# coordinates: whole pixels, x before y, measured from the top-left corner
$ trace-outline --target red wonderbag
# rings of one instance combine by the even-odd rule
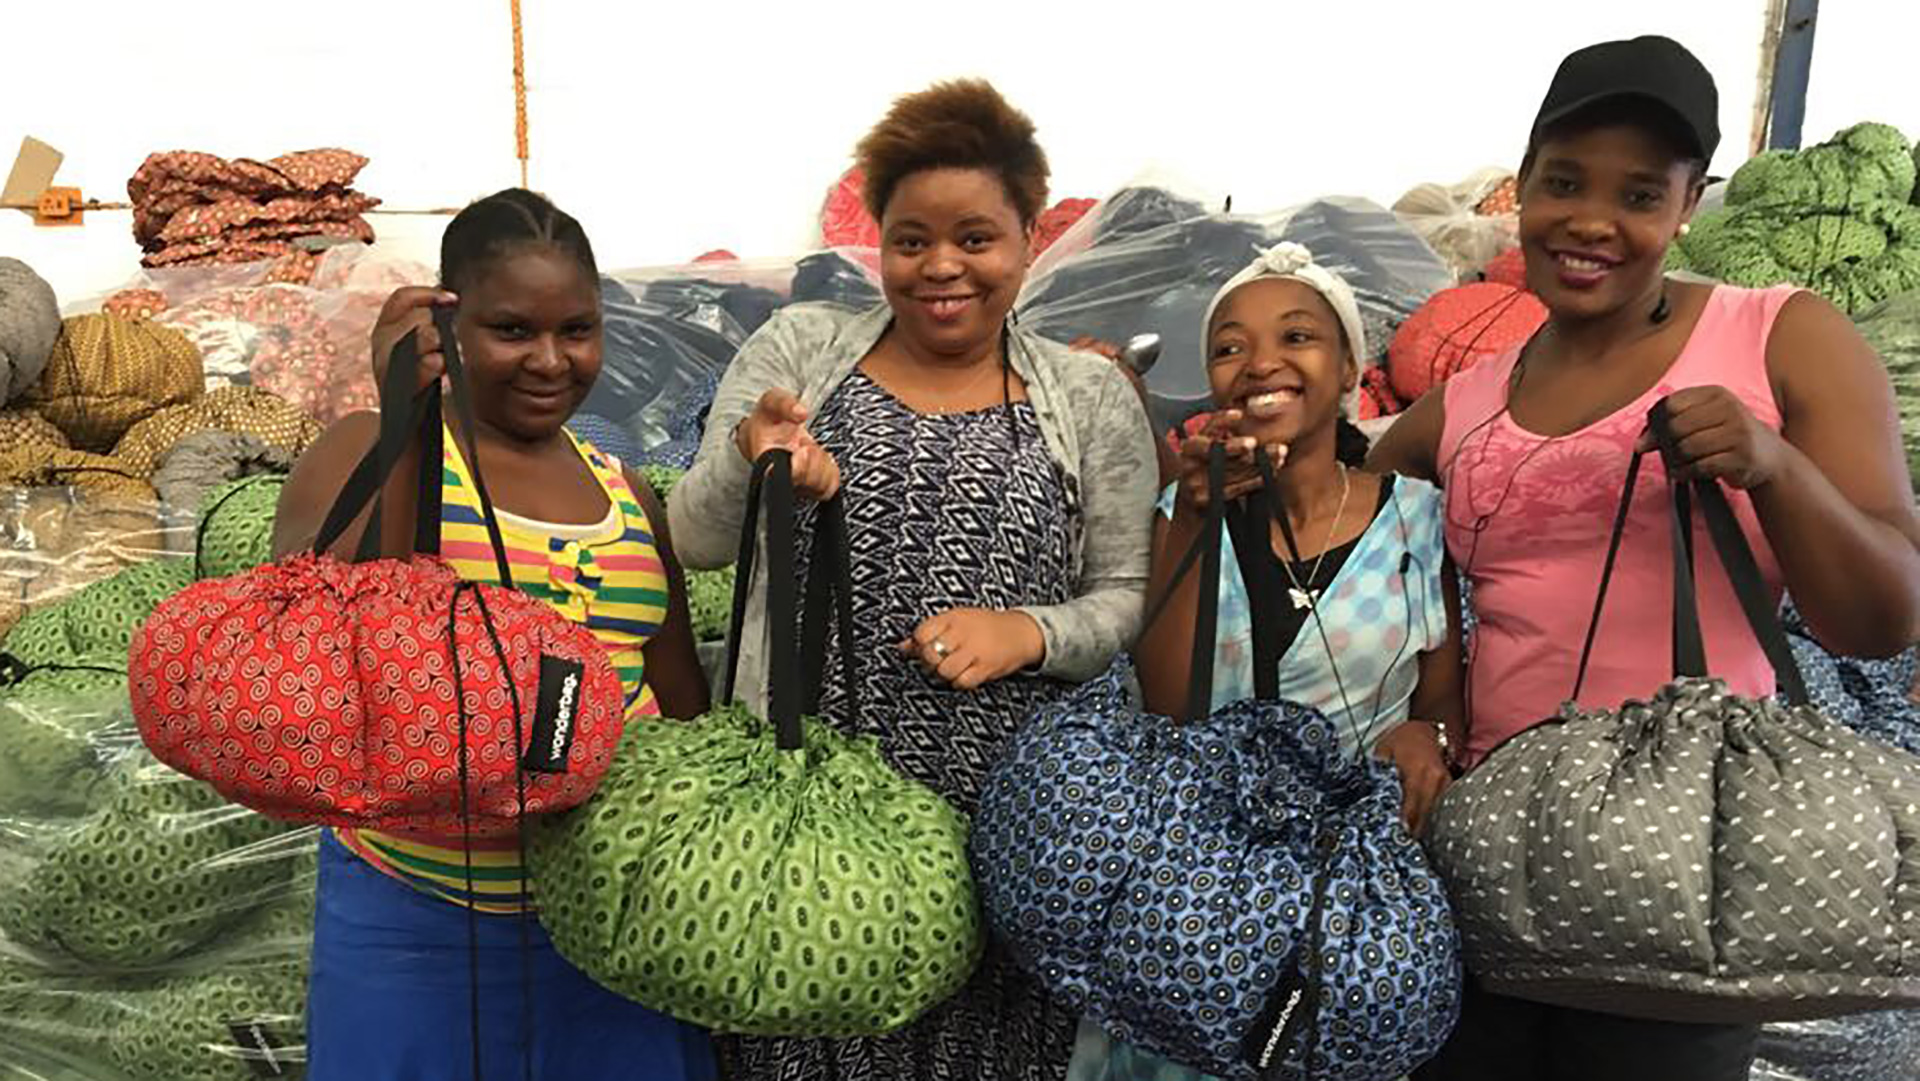
[[[357,562],[306,553],[232,577],[202,581],[162,603],[137,634],[130,649],[129,686],[140,734],[156,757],[239,803],[276,819],[398,831],[480,835],[511,833],[523,814],[562,810],[584,801],[605,774],[624,726],[624,694],[618,675],[595,636],[550,607],[511,588],[464,581],[436,555],[440,514],[440,407],[437,387],[404,409],[420,361],[411,335],[396,350],[384,385],[381,438],[344,486],[314,549],[323,554],[370,502],[374,506]],[[414,430],[423,446],[414,558],[371,559],[379,536],[379,495]],[[448,316],[441,316],[440,338],[478,492],[503,581],[511,581],[493,507],[478,473],[471,405]]]

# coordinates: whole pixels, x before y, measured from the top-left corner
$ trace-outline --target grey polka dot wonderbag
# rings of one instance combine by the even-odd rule
[[[1626,1015],[1723,1023],[1799,1020],[1920,1003],[1920,759],[1866,739],[1814,710],[1749,548],[1718,483],[1674,479],[1670,511],[1675,561],[1674,680],[1646,698],[1607,712],[1564,707],[1559,716],[1513,738],[1448,791],[1435,815],[1427,846],[1452,898],[1470,968],[1487,987],[1506,995]],[[1696,506],[1751,626],[1774,665],[1783,701],[1741,698],[1706,672],[1689,543]],[[1595,610],[1596,628],[1642,458],[1637,455],[1629,472]],[[1664,453],[1673,448],[1663,406],[1655,406],[1651,424]]]

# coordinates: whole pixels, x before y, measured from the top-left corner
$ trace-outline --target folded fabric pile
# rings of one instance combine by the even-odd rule
[[[1849,313],[1858,313],[1895,294],[1920,287],[1920,207],[1912,206],[1917,166],[1905,136],[1888,125],[1868,123],[1848,128],[1826,143],[1801,151],[1769,151],[1744,164],[1729,181],[1724,208],[1696,216],[1691,231],[1670,250],[1670,267],[1754,288],[1789,283],[1812,288]]]
[[[310,278],[317,251],[336,242],[372,243],[375,233],[362,215],[380,201],[351,189],[351,183],[369,159],[339,148],[295,152],[263,162],[243,158],[228,160],[200,152],[180,151],[151,154],[128,182],[128,191],[134,206],[134,236],[146,253],[141,262],[148,267],[241,263],[289,257],[287,280],[301,283]]]
[[[48,361],[61,329],[60,315],[56,296],[49,284],[24,263],[10,258],[0,258],[0,405],[4,405],[37,380]]]
[[[1920,291],[1912,291],[1892,298],[1855,317],[1856,326],[1884,364],[1895,394],[1909,469],[1915,478],[1920,478]]]

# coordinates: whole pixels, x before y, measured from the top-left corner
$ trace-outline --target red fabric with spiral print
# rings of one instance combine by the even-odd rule
[[[554,812],[579,804],[591,793],[607,769],[625,721],[619,677],[595,636],[543,603],[506,587],[466,585],[437,557],[350,563],[305,554],[236,577],[200,582],[161,604],[138,633],[130,652],[129,690],[141,735],[156,757],[238,803],[276,819],[398,831],[485,835],[511,832],[518,819],[517,766],[535,719],[542,654],[584,664],[566,773],[524,773],[526,813]],[[469,814],[461,815],[459,702],[465,705]],[[502,650],[496,653],[477,595],[483,596]],[[519,733],[509,686],[518,692]],[[454,657],[464,695],[456,696]]]

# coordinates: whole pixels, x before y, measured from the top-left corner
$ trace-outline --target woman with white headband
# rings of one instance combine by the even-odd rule
[[[1220,290],[1206,314],[1204,352],[1216,410],[1206,428],[1182,443],[1178,479],[1161,495],[1148,596],[1158,597],[1201,529],[1207,502],[1207,459],[1214,443],[1225,443],[1229,462],[1226,496],[1238,500],[1262,484],[1253,452],[1263,446],[1276,466],[1277,499],[1299,548],[1291,552],[1277,523],[1266,522],[1264,558],[1276,561],[1288,593],[1278,600],[1281,697],[1314,707],[1334,722],[1348,753],[1373,752],[1400,768],[1408,825],[1417,832],[1449,779],[1449,753],[1460,735],[1458,636],[1442,541],[1438,491],[1426,482],[1364,472],[1367,441],[1349,419],[1367,341],[1354,293],[1340,276],[1316,264],[1304,246],[1285,242],[1259,256]],[[1190,575],[1137,646],[1141,680],[1150,709],[1176,717],[1185,704],[1198,586]],[[1250,609],[1230,530],[1224,536],[1213,706],[1253,696]]]
[[[1217,293],[1201,330],[1215,410],[1203,431],[1184,440],[1178,456],[1178,477],[1161,495],[1153,542],[1149,598],[1161,597],[1202,530],[1208,501],[1208,458],[1215,443],[1228,452],[1227,498],[1238,501],[1263,484],[1254,449],[1263,447],[1276,466],[1276,493],[1299,549],[1294,552],[1275,522],[1236,513],[1237,527],[1223,533],[1212,707],[1254,696],[1251,613],[1233,534],[1279,567],[1279,685],[1282,698],[1314,707],[1335,723],[1345,752],[1375,754],[1399,768],[1409,828],[1418,832],[1452,775],[1448,749],[1462,742],[1456,593],[1444,555],[1439,491],[1428,482],[1365,472],[1366,438],[1348,419],[1367,342],[1353,290],[1299,244],[1285,243],[1262,253]],[[1142,690],[1151,711],[1179,718],[1185,710],[1199,590],[1197,575],[1187,574],[1135,648]],[[1183,1080],[1203,1075],[1109,1041],[1084,1028],[1071,1078]]]

